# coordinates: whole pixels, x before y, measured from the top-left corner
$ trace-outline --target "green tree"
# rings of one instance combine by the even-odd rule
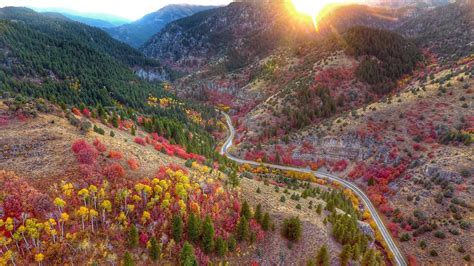
[[[329,266],[329,255],[328,250],[326,245],[324,245],[319,249],[316,260],[317,261],[317,265]]]
[[[132,224],[129,230],[128,235],[128,245],[130,248],[134,248],[138,246],[139,238],[138,230],[134,224]]]
[[[316,211],[319,215],[322,213],[322,205],[320,204],[318,204]]]
[[[339,256],[340,260],[340,264],[343,265],[347,265],[352,256],[351,252],[351,246],[349,245],[344,245],[344,246]]]
[[[261,204],[258,204],[254,213],[254,219],[260,224],[262,224],[262,219],[263,219],[262,215],[262,211]]]
[[[116,128],[120,127],[119,126],[118,118],[117,114],[114,113],[112,117],[112,125]]]
[[[183,224],[182,219],[180,215],[174,215],[172,219],[172,236],[174,240],[178,243],[181,241],[183,232]]]
[[[188,221],[187,231],[189,239],[195,243],[200,240],[199,239],[201,234],[201,222],[199,218],[193,213],[192,212],[189,216]]]
[[[268,212],[266,212],[263,217],[262,222],[261,224],[264,231],[268,231],[270,228],[271,223],[270,216]]]
[[[204,223],[203,228],[202,243],[203,251],[207,253],[213,252],[212,251],[214,247],[214,233],[215,235],[214,227],[213,223],[210,217],[211,216],[207,216]]]
[[[248,220],[250,220],[252,217],[252,215],[249,204],[248,205],[247,201],[244,201],[243,205],[242,203],[241,214],[240,212],[241,217],[243,216]]]
[[[226,241],[221,238],[223,237],[218,237],[216,240],[216,251],[218,255],[218,256],[222,257],[223,256],[227,253],[228,249],[228,246]]]
[[[282,233],[284,237],[291,241],[297,241],[301,238],[302,230],[302,225],[300,220],[299,217],[295,216],[284,220],[284,221],[282,229]]]
[[[245,216],[241,216],[237,225],[237,229],[236,227],[237,233],[237,240],[240,241],[247,240],[249,236],[250,231],[248,222]]]
[[[231,250],[231,252],[235,251],[237,245],[235,237],[232,235],[228,238],[227,243],[228,241],[228,248],[230,252]]]
[[[150,240],[149,255],[152,260],[152,261],[156,261],[159,259],[161,251],[161,247],[160,246],[157,242],[156,238],[154,237],[153,236]]]
[[[194,253],[194,249],[192,245],[188,242],[186,241],[183,246],[180,253],[180,257],[179,261],[181,266],[197,266],[198,264]]]
[[[123,261],[123,265],[126,266],[134,266],[135,264],[131,255],[127,250],[124,255]]]

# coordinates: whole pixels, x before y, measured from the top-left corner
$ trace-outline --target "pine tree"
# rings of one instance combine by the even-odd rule
[[[261,224],[264,231],[268,231],[270,228],[271,223],[270,218],[270,216],[268,212],[266,212],[263,217],[262,222],[262,224]]]
[[[181,216],[177,215],[174,215],[172,219],[172,236],[175,241],[175,242],[179,243],[181,241],[183,232],[183,224]]]
[[[358,243],[355,243],[352,247],[351,254],[352,260],[358,261],[360,257],[360,247]]]
[[[195,217],[197,216],[193,213],[192,212],[189,216],[188,221],[187,231],[189,239],[194,242],[200,241],[199,240],[201,233],[201,223],[199,217]]]
[[[250,208],[248,203],[246,202],[248,201],[244,201],[244,203],[242,205],[241,214],[240,212],[241,217],[244,216],[247,220],[247,221],[251,219],[252,216]]]
[[[131,255],[128,251],[126,252],[125,252],[123,261],[123,265],[126,266],[134,266],[135,264]]]
[[[365,253],[362,259],[361,264],[361,265],[365,266],[380,265],[378,262],[376,254],[374,250],[375,249],[368,249]]]
[[[329,255],[328,250],[326,245],[323,245],[320,249],[317,255],[317,265],[329,266]]]
[[[237,240],[240,241],[247,240],[249,236],[249,227],[248,222],[245,216],[241,216],[237,226]]]
[[[139,236],[138,231],[135,225],[133,223],[129,230],[128,237],[128,245],[130,248],[134,248],[138,246]]]
[[[283,224],[282,231],[283,236],[285,236],[288,240],[293,241],[297,241],[301,238],[302,230],[302,226],[299,217],[290,217],[292,218],[285,219]]]
[[[232,252],[235,251],[237,245],[235,237],[232,235],[230,236],[229,237],[227,241],[228,243],[228,250]]]
[[[152,237],[150,241],[149,254],[149,255],[152,260],[152,261],[156,261],[159,259],[161,251],[161,249],[160,244],[159,246],[155,237]]]
[[[223,237],[218,237],[216,240],[216,251],[218,256],[222,257],[227,253],[228,249],[227,243],[226,241],[221,238]]]
[[[116,128],[118,128],[119,127],[118,116],[114,113],[112,117],[112,125]]]
[[[261,204],[258,204],[255,211],[254,215],[254,219],[260,224],[262,224],[262,217],[263,219],[262,215]]]
[[[319,215],[322,213],[322,205],[320,204],[318,204],[316,211]]]
[[[192,245],[188,242],[186,241],[183,246],[180,253],[180,263],[178,263],[182,266],[197,266],[198,264],[194,253],[194,249]]]
[[[340,264],[343,265],[347,265],[349,261],[352,256],[351,251],[351,246],[349,245],[344,245],[344,246],[339,256],[340,260]]]
[[[212,251],[214,247],[214,235],[215,233],[213,223],[210,217],[211,216],[207,216],[204,223],[203,228],[202,243],[203,251],[207,253],[213,252]]]

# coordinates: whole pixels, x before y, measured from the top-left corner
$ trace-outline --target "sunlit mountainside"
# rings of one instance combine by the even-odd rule
[[[114,16],[97,17],[64,9],[41,13],[22,7],[0,7],[0,265],[403,265],[468,265],[473,262],[473,220],[474,56],[474,5],[468,1],[277,1],[236,1],[217,7],[198,1],[187,4],[170,4],[132,23],[110,21]]]

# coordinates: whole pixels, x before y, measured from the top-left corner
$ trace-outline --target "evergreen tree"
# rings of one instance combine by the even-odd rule
[[[351,251],[351,247],[348,243],[348,245],[344,245],[344,246],[339,256],[340,260],[340,264],[343,265],[348,265],[348,263],[351,257],[352,257]]]
[[[241,211],[240,215],[245,217],[247,221],[251,219],[252,218],[252,214],[248,203],[246,202],[248,201],[244,201],[244,203],[242,205]]]
[[[114,113],[112,117],[112,125],[116,128],[120,127],[119,126],[118,118],[117,114]]]
[[[136,136],[136,130],[135,126],[132,126],[131,129],[131,134],[132,136]]]
[[[180,263],[178,263],[182,266],[197,266],[198,264],[194,253],[194,249],[192,245],[188,242],[186,241],[183,246],[180,253]]]
[[[318,204],[316,211],[319,215],[322,213],[322,205],[320,204]]]
[[[240,241],[246,240],[248,239],[250,230],[249,229],[249,225],[247,220],[245,216],[241,216],[237,225],[237,229],[236,227],[237,233],[237,240]]]
[[[134,266],[135,264],[131,255],[127,250],[124,255],[123,264],[125,266]]]
[[[254,219],[260,224],[262,224],[262,217],[263,219],[262,215],[261,204],[258,204],[255,211],[254,215]]]
[[[360,253],[361,253],[359,244],[358,243],[354,243],[356,244],[353,244],[352,248],[351,253],[352,260],[358,261],[360,257]]]
[[[374,249],[370,248],[365,252],[363,257],[361,263],[362,266],[370,266],[379,265],[381,264]]]
[[[161,247],[160,246],[157,242],[156,238],[154,237],[152,237],[150,241],[149,254],[150,257],[152,261],[156,261],[159,259],[161,251]]]
[[[128,245],[130,248],[134,248],[138,246],[139,238],[138,230],[134,224],[132,224],[129,230],[128,237]]]
[[[270,216],[268,212],[266,212],[263,217],[261,225],[262,225],[262,229],[265,231],[268,231],[270,228],[271,221],[270,220]]]
[[[318,252],[317,257],[317,265],[329,266],[329,255],[328,250],[326,245],[323,245]]]
[[[216,240],[216,249],[217,255],[221,257],[225,255],[227,253],[228,249],[227,243],[226,241],[221,238],[223,237],[218,237]]]
[[[302,230],[302,226],[299,217],[295,216],[284,220],[282,231],[283,236],[287,238],[288,240],[293,241],[297,241],[301,238]]]
[[[231,252],[235,251],[237,245],[235,237],[232,235],[228,238],[227,243],[228,241],[228,248],[230,252],[231,250]]]
[[[214,233],[215,235],[214,227],[213,223],[210,217],[211,216],[207,216],[204,223],[203,228],[202,243],[203,251],[207,253],[213,252],[212,251],[214,247]]]
[[[183,224],[182,219],[180,215],[174,215],[172,219],[172,236],[174,240],[178,243],[181,241],[183,232]]]
[[[188,221],[188,226],[187,230],[188,236],[190,240],[196,243],[199,239],[201,234],[201,222],[199,218],[193,213],[192,212],[189,216]]]

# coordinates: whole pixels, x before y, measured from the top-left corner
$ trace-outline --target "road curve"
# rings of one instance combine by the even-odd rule
[[[224,114],[230,133],[224,144],[221,148],[220,153],[230,159],[240,164],[259,165],[263,165],[270,168],[295,171],[313,174],[318,177],[323,177],[329,180],[338,182],[343,186],[349,189],[357,195],[363,202],[371,214],[382,236],[387,244],[389,249],[393,253],[396,264],[400,266],[406,266],[407,264],[404,257],[396,245],[377,212],[377,211],[365,193],[353,183],[334,175],[318,171],[314,171],[306,168],[300,168],[258,162],[240,159],[228,153],[228,149],[232,146],[235,134],[235,130],[232,124],[230,117],[225,113]]]

